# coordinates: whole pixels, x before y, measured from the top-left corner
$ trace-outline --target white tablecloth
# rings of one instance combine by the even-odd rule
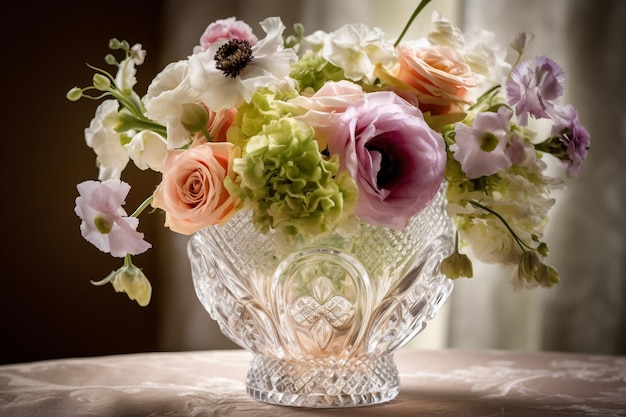
[[[386,404],[347,409],[304,409],[271,405],[258,402],[246,396],[244,380],[251,354],[242,350],[172,353],[151,353],[54,360],[0,366],[0,416],[56,417],[83,416],[255,416],[513,416],[626,416],[626,357],[536,352],[452,350],[426,351],[405,349],[396,354],[401,380],[401,391],[396,399]]]

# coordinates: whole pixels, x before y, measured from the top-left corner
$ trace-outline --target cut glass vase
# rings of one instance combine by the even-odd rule
[[[214,226],[195,233],[189,243],[188,250],[195,289],[200,301],[227,337],[254,354],[246,379],[247,392],[252,397],[264,402],[282,405],[321,408],[362,406],[392,400],[399,392],[399,380],[393,354],[420,332],[446,300],[452,289],[452,281],[440,273],[440,262],[453,251],[453,227],[446,211],[443,185],[429,206],[412,219],[405,229],[397,230],[361,224],[357,233],[349,238],[333,235],[296,243],[286,241],[275,232],[264,234],[256,231],[248,212],[240,212],[224,226]]]

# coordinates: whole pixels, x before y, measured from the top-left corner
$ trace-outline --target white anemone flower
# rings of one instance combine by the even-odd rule
[[[143,100],[146,111],[146,116],[159,123],[166,126],[167,132],[167,141],[168,149],[176,149],[191,143],[193,135],[183,125],[181,121],[184,111],[185,105],[191,103],[198,103],[197,94],[194,94],[190,86],[188,77],[189,63],[186,59],[167,65],[162,72],[157,75],[148,88],[147,93]]]
[[[285,27],[279,17],[270,17],[259,23],[268,36],[253,45],[244,40],[232,39],[216,43],[204,52],[198,53],[189,57],[189,79],[191,87],[199,95],[199,99],[210,109],[216,112],[235,107],[249,101],[256,90],[263,87],[271,88],[289,75],[291,65],[297,61],[297,56],[294,50],[290,48],[285,48],[282,36]]]

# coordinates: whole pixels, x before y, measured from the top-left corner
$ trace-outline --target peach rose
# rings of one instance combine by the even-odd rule
[[[439,115],[458,111],[458,104],[465,103],[469,92],[469,88],[477,86],[477,79],[464,59],[459,53],[446,46],[419,46],[406,43],[398,46],[398,66],[394,74],[396,78],[414,89],[420,103],[419,107],[424,112],[429,112],[433,115]]]
[[[227,142],[212,142],[200,144],[196,142],[188,150],[174,150],[170,151],[165,161],[162,180],[154,193],[153,207],[163,209],[166,213],[165,226],[176,232],[184,234],[191,234],[205,227],[217,224],[224,224],[234,215],[240,206],[239,201],[230,195],[224,186],[224,181],[226,177],[234,178],[235,174],[232,170],[233,159],[238,156],[238,148]]]
[[[226,142],[226,132],[233,122],[234,119],[237,112],[237,108],[231,108],[216,112],[208,110],[209,114],[209,122],[207,128],[211,137],[213,141],[218,142]]]

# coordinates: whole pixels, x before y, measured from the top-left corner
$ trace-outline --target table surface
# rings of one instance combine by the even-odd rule
[[[243,350],[226,350],[166,353],[149,353],[41,361],[0,366],[0,416],[7,416],[153,416],[448,416],[626,416],[626,357],[561,353],[482,350],[418,350],[402,349],[394,355],[400,371],[401,391],[396,399],[385,404],[347,409],[306,409],[271,405],[258,402],[246,396],[244,380],[251,354]]]

